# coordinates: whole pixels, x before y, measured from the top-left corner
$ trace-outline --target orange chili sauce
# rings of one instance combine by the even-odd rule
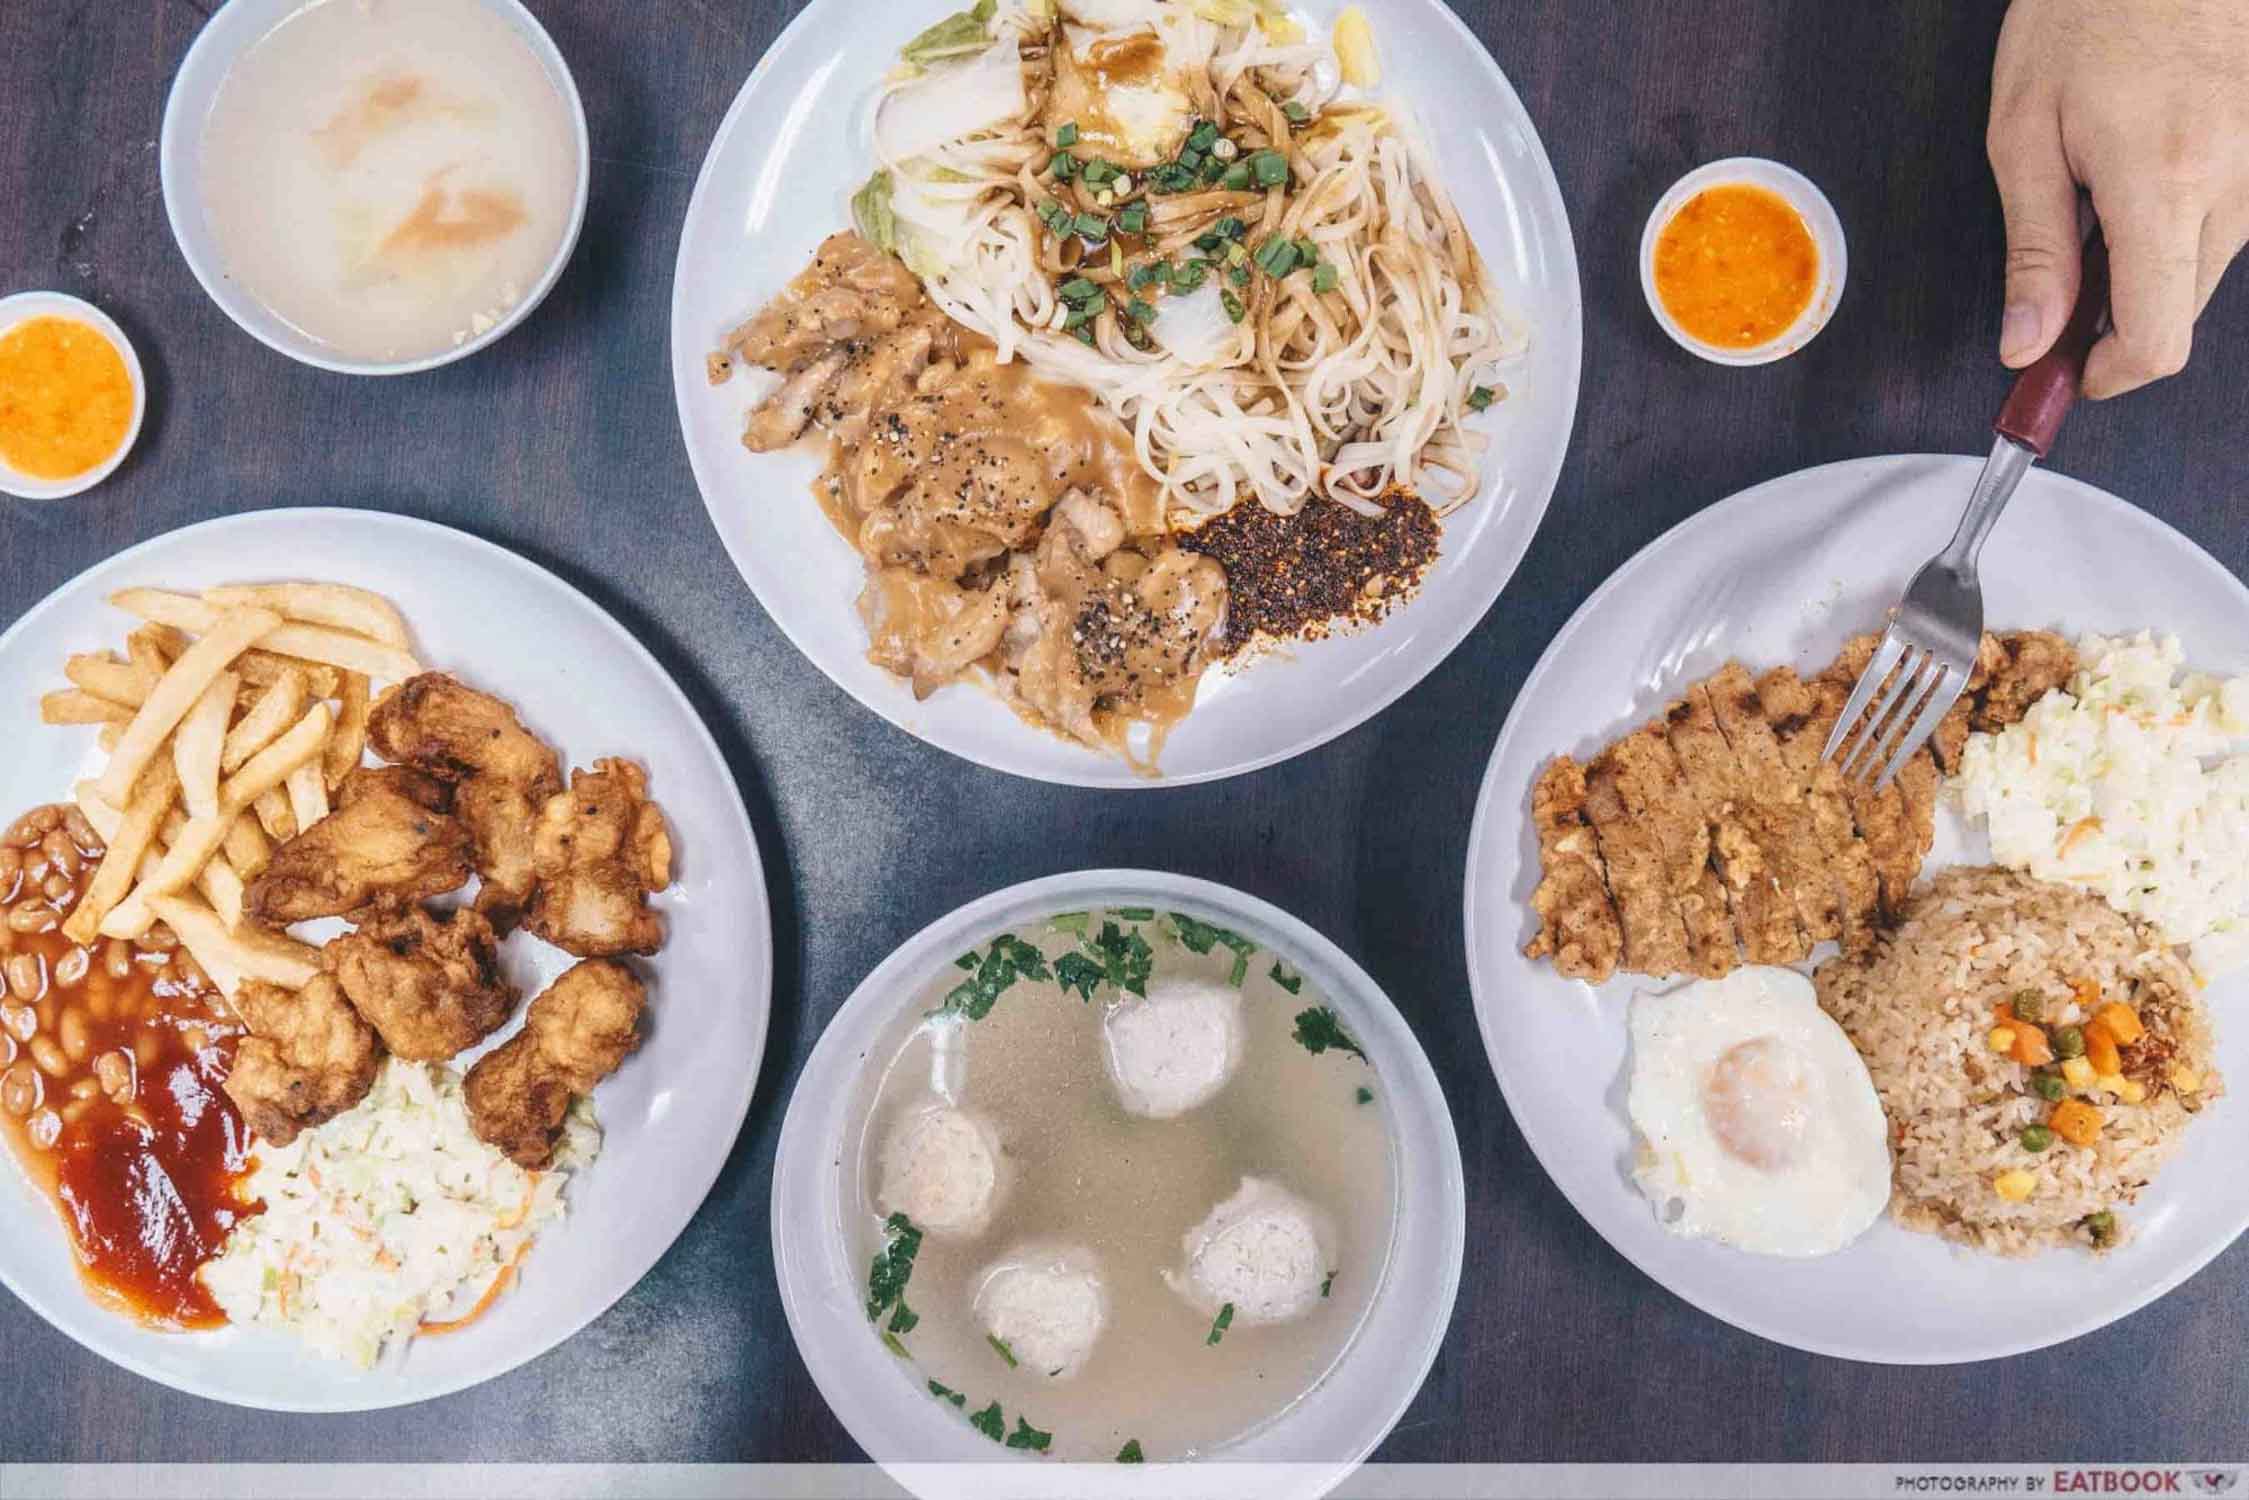
[[[39,480],[65,480],[87,472],[110,458],[123,443],[131,423],[134,399],[130,376],[120,351],[102,331],[80,320],[44,314],[27,319],[0,335],[0,460],[21,474]]]
[[[1681,207],[1660,231],[1654,251],[1654,279],[1658,297],[1681,329],[1694,339],[1720,348],[1747,349],[1766,344],[1787,330],[1807,308],[1817,288],[1820,271],[1818,247],[1800,214],[1780,194],[1749,184],[1723,184],[1702,190]]]
[[[72,1238],[82,1277],[95,1298],[153,1327],[181,1330],[219,1327],[229,1321],[197,1277],[200,1267],[219,1253],[235,1223],[263,1207],[246,1194],[252,1137],[222,1089],[241,1030],[218,993],[154,953],[135,959],[122,979],[110,976],[98,946],[85,977],[66,990],[52,979],[56,965],[74,946],[59,930],[6,936],[6,955],[37,954],[46,959],[47,991],[32,1007],[39,1019],[38,1035],[55,1038],[65,1003],[87,1018],[88,1060],[118,1049],[137,1056],[130,1109],[97,1092],[84,1101],[70,1098],[69,1083],[91,1070],[85,1065],[60,1081],[42,1076],[41,1108],[66,1116],[59,1137],[48,1150],[34,1144],[27,1120],[0,1108],[0,1131],[31,1178],[53,1200]],[[0,1031],[0,1070],[34,1067],[28,1049]],[[37,893],[21,878],[0,880],[0,903],[15,903]],[[75,904],[76,890],[57,905],[59,915]]]

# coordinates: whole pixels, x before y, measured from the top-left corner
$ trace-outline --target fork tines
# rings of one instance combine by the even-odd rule
[[[1843,777],[1862,779],[1879,768],[1873,779],[1874,790],[1882,790],[1925,742],[1965,689],[1968,673],[1946,662],[1934,649],[1902,638],[1894,622],[1865,668],[1828,738],[1822,758],[1835,763]]]

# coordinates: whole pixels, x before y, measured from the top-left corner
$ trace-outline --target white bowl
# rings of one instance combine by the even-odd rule
[[[583,105],[568,65],[541,23],[517,0],[475,0],[511,24],[533,51],[565,104],[574,132],[577,180],[567,227],[543,273],[529,291],[484,332],[430,355],[395,362],[344,357],[274,313],[228,274],[225,255],[210,227],[201,196],[203,128],[224,81],[242,54],[310,0],[229,0],[211,15],[180,65],[166,102],[159,143],[160,177],[168,220],[184,258],[203,289],[235,323],[271,348],[305,364],[344,374],[381,376],[417,373],[462,359],[506,336],[544,299],[568,263],[582,228],[590,187],[590,147]]]
[[[783,1305],[798,1348],[826,1400],[859,1445],[908,1489],[926,1496],[1056,1492],[1057,1464],[1016,1458],[969,1428],[951,1408],[931,1399],[915,1368],[889,1354],[864,1315],[865,1266],[851,1246],[847,1225],[860,1210],[846,1195],[848,1142],[879,1081],[878,1043],[930,980],[965,949],[1003,929],[1069,910],[1149,904],[1211,919],[1256,937],[1306,974],[1345,1020],[1385,1085],[1378,1094],[1389,1113],[1397,1194],[1387,1267],[1361,1328],[1328,1377],[1288,1411],[1201,1463],[1227,1463],[1227,1494],[1318,1495],[1339,1481],[1387,1435],[1421,1387],[1450,1319],[1461,1270],[1465,1228],[1463,1179],[1457,1141],[1438,1081],[1406,1022],[1362,969],[1313,929],[1272,905],[1214,883],[1154,871],[1090,870],[1019,884],[971,902],[916,934],[872,972],[829,1022],[795,1087],[778,1145],[771,1214],[774,1252]],[[1176,1494],[1179,1465],[1149,1465],[1145,1472],[1099,1464],[1075,1472],[1107,1494],[1159,1489],[1167,1467]]]
[[[1659,199],[1644,228],[1640,251],[1640,277],[1646,301],[1660,326],[1679,345],[1709,362],[1734,366],[1762,365],[1788,356],[1810,342],[1825,326],[1841,298],[1847,276],[1847,247],[1842,225],[1831,203],[1816,185],[1796,170],[1764,158],[1738,157],[1711,162],[1686,174]],[[1731,348],[1707,343],[1687,333],[1670,314],[1657,292],[1654,276],[1655,246],[1662,230],[1691,198],[1708,187],[1737,184],[1761,187],[1779,195],[1799,213],[1819,251],[1820,280],[1802,313],[1776,337],[1750,348]]]
[[[0,459],[0,491],[23,499],[44,500],[72,497],[100,483],[118,468],[137,442],[146,410],[146,381],[135,347],[114,320],[92,304],[66,293],[31,291],[0,298],[0,335],[32,317],[52,315],[87,323],[108,338],[123,359],[132,389],[132,408],[126,431],[116,450],[101,463],[79,475],[59,480],[40,479],[20,473]]]

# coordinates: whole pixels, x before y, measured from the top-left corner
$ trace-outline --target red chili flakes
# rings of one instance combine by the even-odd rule
[[[1227,575],[1229,598],[1226,625],[1217,646],[1219,656],[1232,656],[1260,638],[1275,641],[1319,639],[1334,630],[1373,624],[1414,593],[1438,551],[1442,523],[1425,502],[1400,489],[1384,496],[1384,515],[1368,519],[1342,504],[1314,498],[1293,516],[1279,516],[1251,499],[1177,539],[1178,546],[1218,560]]]

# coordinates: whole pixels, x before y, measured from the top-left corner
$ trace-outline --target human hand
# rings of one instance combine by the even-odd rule
[[[2096,344],[2085,369],[2084,393],[2097,398],[2119,394],[2181,370],[2191,350],[2193,325],[2229,264],[2249,239],[2249,0],[2012,0],[1996,54],[1987,147],[2002,200],[2008,246],[2002,360],[2019,369],[2046,352],[2067,321],[2081,275],[2078,186],[2088,190],[2111,254],[2111,331]]]

